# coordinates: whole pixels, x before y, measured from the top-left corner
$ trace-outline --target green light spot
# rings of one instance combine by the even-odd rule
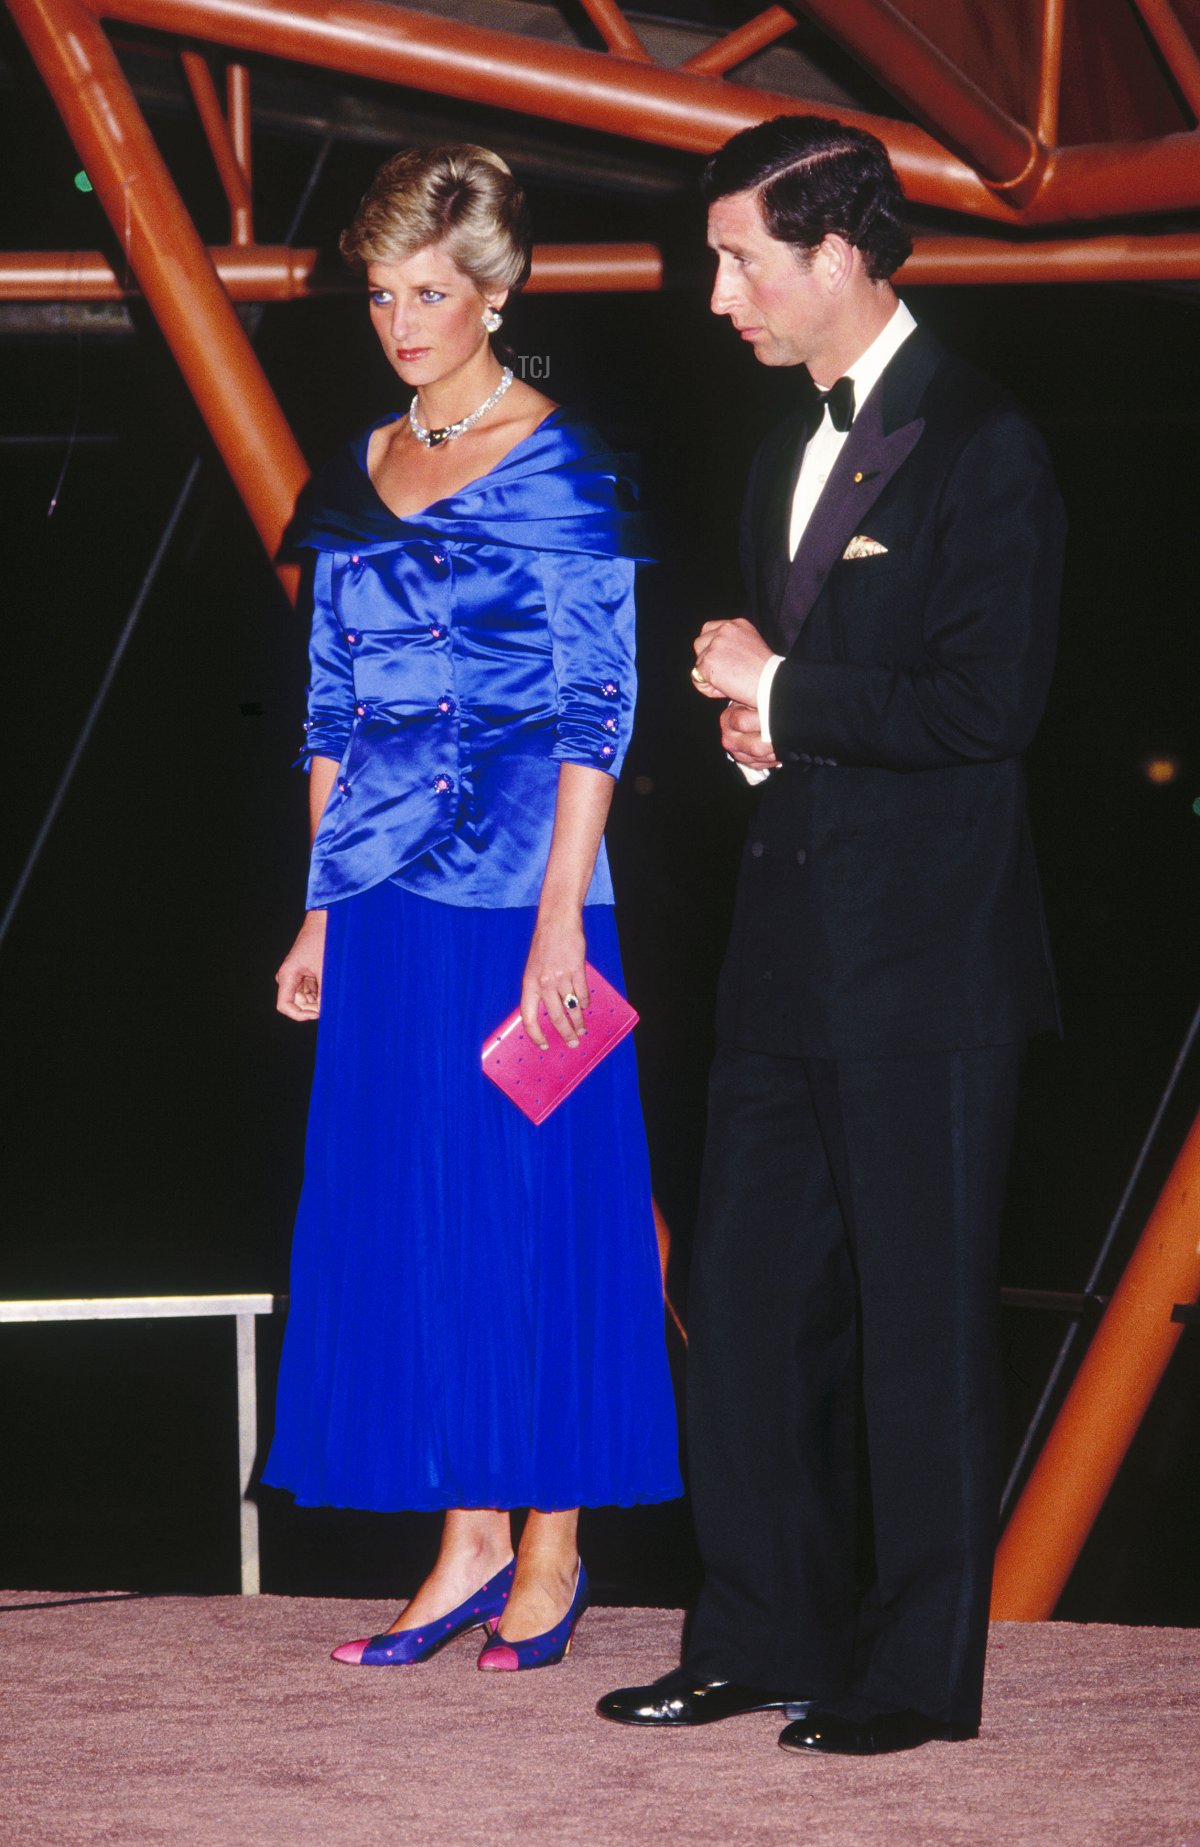
[[[1200,815],[1200,797],[1197,797],[1193,803],[1193,811],[1198,815]]]
[[[80,193],[88,194],[94,190],[86,171],[81,169],[75,174],[73,184]]]

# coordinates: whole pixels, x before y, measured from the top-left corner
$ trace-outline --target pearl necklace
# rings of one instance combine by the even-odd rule
[[[500,382],[487,399],[468,415],[444,427],[429,429],[421,422],[418,411],[418,396],[414,395],[408,411],[409,424],[412,435],[426,448],[436,447],[459,436],[469,430],[492,408],[499,402],[513,382],[513,371],[506,365],[502,371]]]

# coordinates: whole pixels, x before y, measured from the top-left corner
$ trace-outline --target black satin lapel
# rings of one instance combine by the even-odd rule
[[[879,401],[872,395],[855,421],[806,527],[788,575],[779,616],[780,637],[789,650],[816,601],[832,566],[840,559],[849,540],[862,530],[865,516],[912,451],[924,430],[924,420],[919,417],[887,434],[882,429]]]

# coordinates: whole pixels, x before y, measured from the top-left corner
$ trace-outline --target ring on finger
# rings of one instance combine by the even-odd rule
[[[569,992],[563,996],[563,1004],[568,1012],[574,1012],[579,1010],[580,1004],[576,995],[572,992]]]
[[[691,670],[691,678],[694,684],[698,687],[706,687],[709,683],[703,673],[698,663]]]

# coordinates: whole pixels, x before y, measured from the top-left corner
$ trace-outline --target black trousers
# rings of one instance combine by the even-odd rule
[[[849,1062],[787,1058],[723,1049],[713,1068],[701,1208],[689,1299],[688,1446],[694,1511],[706,1578],[685,1649],[695,1673],[821,1700],[851,1718],[911,1708],[942,1724],[974,1728],[979,1717],[998,1499],[999,1394],[997,1246],[1022,1047],[1007,1046]]]

